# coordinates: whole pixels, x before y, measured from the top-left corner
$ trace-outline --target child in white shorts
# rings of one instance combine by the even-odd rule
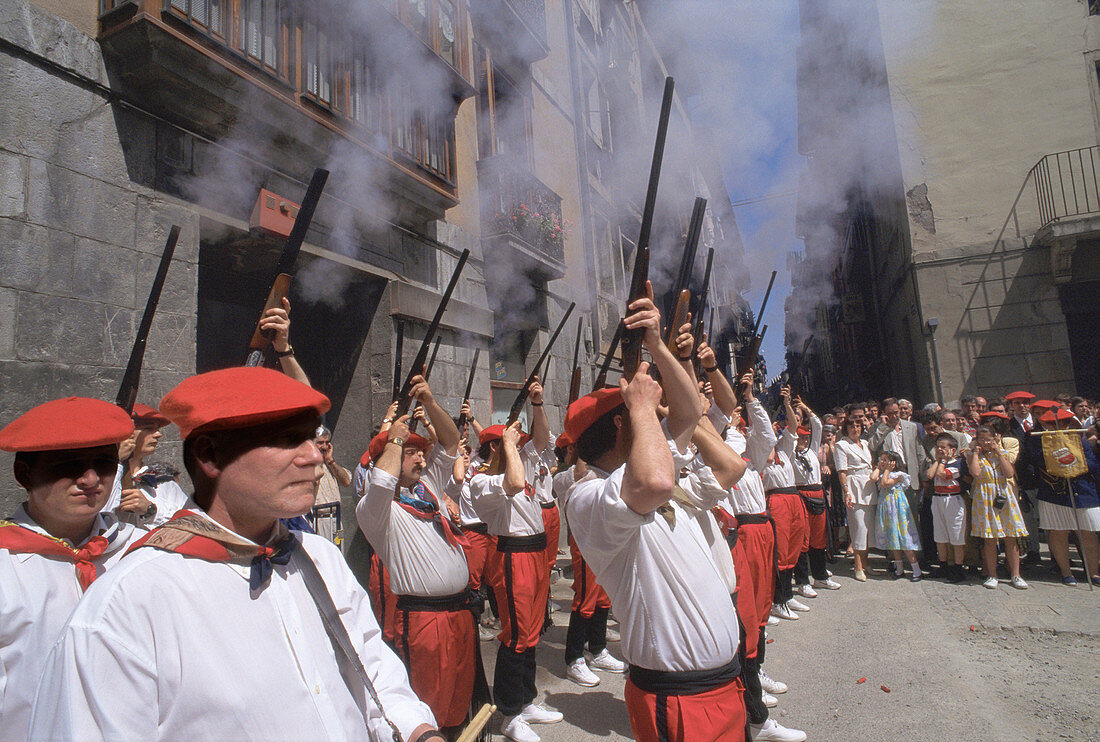
[[[948,582],[957,583],[966,580],[965,572],[962,566],[965,555],[967,507],[962,495],[963,487],[962,476],[967,470],[963,458],[958,455],[957,442],[953,436],[945,432],[937,436],[935,446],[935,462],[927,471],[927,478],[933,482],[934,490],[932,501],[933,530],[939,559]]]

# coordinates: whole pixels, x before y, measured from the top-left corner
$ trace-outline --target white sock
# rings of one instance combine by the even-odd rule
[[[896,567],[896,571],[899,575],[904,573],[904,565],[902,560],[893,560]]]
[[[911,566],[914,577],[920,577],[922,573],[918,562],[911,562]]]

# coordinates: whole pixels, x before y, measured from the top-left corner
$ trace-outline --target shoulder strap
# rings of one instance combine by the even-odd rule
[[[402,738],[395,724],[390,720],[364,667],[339,616],[323,578],[303,545],[299,543],[292,553],[290,561],[300,572],[309,593],[317,608],[324,627],[331,641],[360,678],[373,702],[377,705],[392,733],[393,742],[402,742]],[[352,698],[357,695],[352,690]]]

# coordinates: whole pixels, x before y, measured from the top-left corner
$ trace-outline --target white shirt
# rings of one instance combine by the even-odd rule
[[[710,548],[712,559],[731,595],[736,592],[736,576],[732,553],[716,518],[711,512],[712,508],[728,501],[729,492],[721,487],[710,468],[697,454],[687,466],[681,469],[681,475],[678,484],[694,507],[685,509],[696,522]]]
[[[274,564],[271,581],[255,595],[248,588],[248,561],[212,562],[146,547],[130,555],[90,588],[47,658],[35,700],[30,737],[34,740],[391,740],[391,732],[360,682],[353,680],[359,702],[367,711],[365,718],[344,681],[316,607],[298,571]],[[296,533],[320,572],[387,714],[406,738],[421,724],[434,724],[432,713],[412,692],[403,664],[384,643],[367,598],[335,545],[315,534]]]
[[[730,490],[731,512],[735,515],[762,514],[766,512],[766,496],[759,472],[753,467],[751,459],[745,457],[747,446],[747,440],[736,427],[731,425],[728,429],[726,435],[726,443],[736,453],[746,459],[747,466],[743,475]],[[749,430],[749,439],[761,435],[755,428]]]
[[[847,489],[855,505],[861,505],[865,506],[874,504],[877,498],[877,492],[875,484],[869,480],[872,464],[872,456],[866,441],[861,440],[857,443],[853,443],[846,438],[837,441],[834,451],[834,461],[838,472],[846,472],[847,480]]]
[[[781,488],[790,488],[795,486],[794,471],[790,460],[784,452],[777,446],[774,451],[774,457],[761,472],[762,481],[766,492]]]
[[[195,509],[195,505],[176,481],[172,480],[157,483],[155,487],[137,478],[148,471],[149,466],[143,466],[135,473],[134,486],[142,491],[145,497],[156,506],[156,512],[147,518],[141,513],[132,513],[118,509],[121,503],[123,475],[123,464],[119,463],[112,490],[104,510],[115,514],[122,522],[131,524],[145,530],[150,530],[168,521],[181,509]]]
[[[63,558],[29,553],[13,553],[0,548],[0,720],[0,740],[25,740],[27,736],[35,687],[44,665],[48,651],[57,639],[82,595],[74,563]],[[108,550],[95,561],[97,577],[121,558],[132,541],[145,534],[128,524],[122,524],[109,513],[101,513],[92,528],[91,535],[103,535],[111,541]],[[24,506],[20,506],[9,520],[39,534],[48,535],[27,513]]]
[[[487,525],[489,533],[496,536],[529,536],[544,532],[544,526],[538,492],[543,491],[550,493],[542,495],[553,500],[553,482],[543,457],[536,450],[532,442],[528,441],[519,451],[525,470],[526,481],[533,488],[534,496],[521,492],[511,496],[505,494],[503,483],[505,474],[490,475],[478,473],[470,480],[471,500],[478,517]]]
[[[772,451],[776,445],[777,439],[770,418],[760,402],[754,399],[746,405],[747,421],[749,423],[746,452],[749,457],[752,468],[759,472],[763,472],[771,456]]]
[[[656,511],[642,516],[630,509],[620,496],[625,469],[623,465],[610,475],[592,466],[589,475],[576,483],[565,505],[572,534],[599,582],[609,594],[621,624],[623,656],[630,664],[654,670],[681,671],[713,669],[728,664],[735,657],[739,641],[738,623],[730,593],[714,561],[711,548],[696,519],[674,502],[669,504],[675,516],[675,528],[670,527],[665,517]]]
[[[797,435],[788,427],[780,438],[778,445],[787,456],[791,463],[795,486],[818,485],[822,483],[820,461],[816,453],[820,448],[822,429],[822,425],[817,415],[812,415],[810,419],[811,433],[809,444],[805,450],[801,452],[797,451]],[[808,462],[809,470],[804,467]]]

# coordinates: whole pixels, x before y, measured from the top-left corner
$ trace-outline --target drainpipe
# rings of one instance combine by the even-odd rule
[[[933,317],[927,319],[926,324],[929,329],[931,340],[933,367],[935,378],[937,403],[942,407],[943,403],[942,381],[938,358],[938,351],[935,333],[939,323],[938,318]]]

